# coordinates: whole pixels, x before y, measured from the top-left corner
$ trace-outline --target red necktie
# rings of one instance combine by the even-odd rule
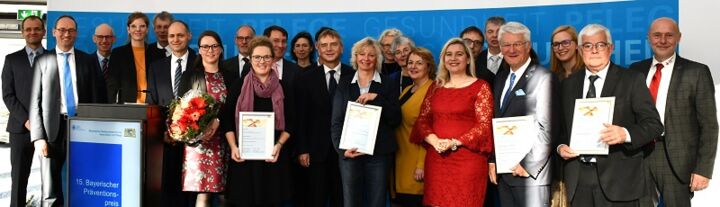
[[[653,77],[652,78],[649,88],[650,92],[654,102],[656,103],[658,90],[662,76],[662,72],[661,71],[664,67],[665,66],[661,63],[658,63],[654,66],[656,66],[656,71]]]

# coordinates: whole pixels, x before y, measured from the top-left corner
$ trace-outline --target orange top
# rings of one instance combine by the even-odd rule
[[[146,93],[140,92],[147,89],[146,67],[145,62],[145,47],[133,47],[134,65],[135,63],[136,74],[137,90],[138,90],[136,98],[136,103],[145,103],[146,97]]]

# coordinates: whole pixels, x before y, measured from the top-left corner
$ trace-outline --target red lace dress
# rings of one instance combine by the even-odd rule
[[[450,207],[448,206],[471,207],[483,206],[484,199],[488,177],[488,165],[487,160],[493,149],[491,121],[493,116],[493,100],[489,84],[479,79],[470,85],[462,88],[446,88],[431,86],[423,103],[420,114],[414,128],[412,141],[416,143],[423,143],[427,151],[425,162],[425,193],[423,204],[432,206]],[[440,155],[436,150],[423,139],[430,134],[435,134],[441,139],[455,138],[464,144],[455,151],[448,150]]]
[[[184,156],[182,180],[183,184],[183,191],[200,192],[223,192],[225,187],[226,157],[226,151],[223,142],[224,138],[217,132],[209,141],[204,141],[196,146],[185,146],[185,152]],[[208,94],[212,95],[221,104],[225,102],[227,91],[221,73],[206,73],[205,74],[206,85]]]

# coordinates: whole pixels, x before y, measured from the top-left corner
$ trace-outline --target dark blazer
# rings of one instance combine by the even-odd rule
[[[645,168],[643,162],[643,147],[661,134],[663,130],[658,114],[646,85],[644,75],[635,71],[627,70],[611,63],[610,64],[600,97],[615,97],[615,104],[613,118],[613,124],[626,128],[631,138],[631,143],[612,145],[609,149],[609,156],[597,156],[597,171],[600,186],[609,201],[629,201],[638,199],[645,194]],[[563,81],[561,88],[561,101],[563,125],[564,128],[560,137],[562,144],[569,144],[572,126],[573,114],[576,99],[584,98],[583,87],[585,76],[588,70],[582,70],[573,74]],[[579,180],[579,169],[581,164],[578,158],[567,160],[565,165],[564,172],[568,195],[568,199],[572,200]]]
[[[334,153],[334,149],[330,135],[330,127],[332,111],[332,98],[328,90],[325,71],[323,66],[315,65],[299,75],[294,87],[296,90],[297,97],[303,97],[296,100],[298,119],[298,124],[296,136],[296,147],[298,154],[310,153],[311,163],[323,163],[327,161],[328,153]],[[351,66],[342,64],[340,70],[341,79],[352,79],[354,72]]]
[[[530,178],[517,177],[510,174],[505,174],[501,175],[504,181],[513,186],[526,186],[549,185],[551,181],[550,157],[552,153],[552,113],[554,86],[556,83],[556,79],[552,72],[538,64],[530,64],[521,76],[516,77],[516,85],[506,93],[510,94],[502,111],[500,105],[503,91],[510,72],[510,68],[503,68],[498,71],[493,92],[494,106],[494,118],[523,116],[530,115],[535,115],[535,119],[538,129],[538,136],[528,138],[528,142],[536,142],[531,150],[519,164],[528,172]]]
[[[205,80],[205,72],[198,67],[194,65],[190,65],[182,75],[181,78],[181,82],[178,90],[180,94],[184,94],[191,89],[196,89],[202,91],[207,91],[207,84]],[[224,119],[234,114],[234,103],[230,103],[236,100],[231,100],[229,95],[233,93],[230,80],[237,79],[226,69],[221,67],[219,71],[222,75],[227,90],[227,94],[225,102],[220,109],[218,117],[221,125],[225,122],[229,121]],[[224,127],[219,127],[216,133],[219,134],[224,134]],[[233,108],[229,108],[230,105]],[[234,115],[233,118],[234,121]]]
[[[671,168],[678,179],[689,185],[691,173],[696,173],[708,178],[712,178],[714,161],[717,149],[718,135],[718,127],[714,85],[710,71],[707,65],[676,56],[668,92],[664,118],[665,132],[664,142],[659,142],[665,145]],[[631,64],[631,70],[638,71],[647,77],[652,63],[652,58]]]
[[[492,87],[494,87],[494,83],[496,74],[490,71],[487,67],[487,57],[488,53],[487,49],[485,49],[476,57],[475,58],[475,63],[476,77],[480,79],[484,80]]]
[[[234,56],[222,62],[223,67],[229,71],[227,72],[232,72],[236,74],[235,76],[239,78],[245,76],[249,72],[251,65],[251,64],[248,59],[248,62],[244,64],[242,70],[240,70],[239,61],[239,56]],[[240,71],[242,71],[242,75],[241,73]],[[233,82],[236,80],[232,80]]]
[[[158,45],[157,42],[153,42],[153,43],[148,44],[147,48],[147,52],[151,53],[151,56],[156,58],[161,59],[165,57],[169,57],[169,55],[166,55],[166,51],[168,50],[158,48],[157,45]],[[151,63],[153,62],[155,61],[151,61]]]
[[[397,143],[395,135],[395,129],[401,122],[401,113],[398,98],[399,95],[398,84],[393,81],[386,75],[381,75],[381,83],[373,81],[370,86],[368,93],[374,93],[378,94],[375,100],[368,102],[367,104],[382,107],[382,110],[373,155],[389,155],[395,152],[397,148]],[[351,82],[354,76],[354,72],[351,76],[345,76],[340,80],[333,99],[331,126],[331,136],[334,147],[341,158],[344,158],[344,150],[339,149],[339,145],[348,101],[355,101],[360,95],[359,85]]]
[[[28,115],[30,100],[30,95],[34,69],[31,66],[24,46],[22,49],[6,56],[2,72],[2,88],[3,100],[7,109],[10,113],[6,128],[7,132],[14,133],[26,133],[30,131],[25,128],[24,124],[28,119]]]
[[[53,50],[39,57],[35,62],[35,71],[30,99],[30,108],[29,115],[31,122],[31,137],[32,141],[39,139],[46,139],[51,143],[65,140],[58,140],[58,133],[60,122],[60,102],[61,97],[58,64],[56,55],[56,51]],[[78,103],[106,103],[107,96],[104,89],[103,82],[97,74],[98,70],[95,65],[91,64],[89,58],[95,58],[79,50],[75,49],[74,54],[76,69],[76,85],[77,89]]]
[[[148,89],[149,93],[146,102],[150,104],[156,104],[162,106],[168,106],[175,97],[173,90],[171,72],[176,69],[171,67],[172,57],[167,57],[151,63],[147,78],[148,78]],[[188,49],[188,53],[186,71],[190,70],[193,66],[197,55],[194,50]]]
[[[111,53],[113,55],[109,63],[109,77],[107,81],[107,89],[108,99],[110,103],[135,103],[138,90],[135,63],[131,43],[127,44],[113,49]],[[146,46],[145,57],[146,73],[149,71],[151,63],[165,57],[164,52],[160,54],[151,50],[155,45]]]

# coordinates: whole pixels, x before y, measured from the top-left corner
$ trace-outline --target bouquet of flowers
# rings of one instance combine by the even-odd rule
[[[198,143],[203,135],[203,131],[217,116],[219,105],[211,95],[201,91],[193,89],[184,94],[181,98],[173,100],[169,107],[169,113],[170,115],[167,122],[168,126],[168,134],[173,140],[191,145]]]

